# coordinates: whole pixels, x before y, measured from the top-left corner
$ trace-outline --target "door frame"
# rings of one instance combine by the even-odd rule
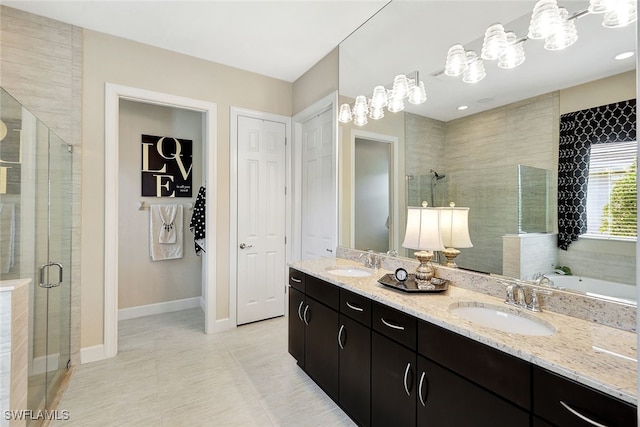
[[[118,239],[118,217],[119,143],[119,100],[123,99],[131,101],[199,112],[203,113],[203,178],[209,188],[217,189],[216,151],[217,147],[217,107],[215,103],[106,82],[105,87],[105,222],[104,235],[105,245],[104,268],[104,345],[103,352],[104,358],[115,357],[118,350]],[[216,325],[216,250],[209,250],[204,254],[203,283],[203,292],[205,319],[205,333],[213,333],[220,329],[221,325]],[[206,199],[206,222],[207,246],[215,248],[216,240],[216,227],[217,201],[214,193]]]
[[[334,179],[335,201],[336,210],[334,213],[335,219],[334,241],[337,247],[339,240],[339,164],[338,148],[339,132],[337,117],[338,91],[334,91],[293,116],[292,120],[293,132],[293,141],[291,145],[291,163],[292,183],[291,190],[292,198],[291,213],[292,229],[294,233],[290,234],[291,238],[288,247],[288,261],[300,261],[302,257],[302,193],[301,189],[302,177],[302,126],[308,120],[329,110],[333,116],[332,125],[332,134],[334,150],[334,165],[335,175]]]
[[[351,198],[350,202],[352,215],[351,216],[349,243],[349,247],[354,247],[355,239],[355,218],[353,214],[355,211],[354,199],[355,185],[355,145],[356,139],[362,139],[391,144],[392,146],[390,162],[390,169],[389,173],[392,178],[390,182],[390,220],[389,239],[390,249],[400,248],[400,235],[402,235],[398,228],[400,215],[400,206],[399,202],[400,184],[398,163],[399,155],[399,138],[395,136],[365,131],[357,129],[352,129],[351,131],[349,148],[351,161],[350,168],[350,180],[351,186],[350,190]]]
[[[238,263],[237,254],[238,241],[237,228],[238,197],[237,193],[238,185],[238,146],[237,142],[238,134],[238,117],[241,116],[285,124],[285,184],[286,188],[285,203],[285,236],[292,236],[291,208],[292,195],[291,186],[291,117],[241,108],[231,106],[230,111],[230,196],[229,211],[230,225],[229,248],[229,328],[237,328],[237,267]],[[288,241],[285,247],[285,266],[289,262],[288,249],[290,245]],[[283,309],[286,314],[286,297]],[[286,288],[286,283],[282,285]]]

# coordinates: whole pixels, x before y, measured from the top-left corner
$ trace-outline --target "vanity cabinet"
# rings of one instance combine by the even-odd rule
[[[482,426],[493,427],[571,427],[600,425],[628,427],[637,426],[636,407],[469,338],[316,278],[292,269],[290,273],[289,314],[289,350],[298,363],[355,422],[362,426],[418,426],[437,427]]]
[[[371,390],[372,426],[388,426],[392,425],[407,426],[416,425],[416,319],[395,309],[374,302],[372,313],[372,366]]]
[[[339,303],[339,289],[311,276],[307,276],[290,268],[289,277],[289,324],[288,351],[297,361],[299,366],[303,368],[327,394],[336,401],[338,397],[338,348],[336,339],[338,328],[339,316],[337,311]]]
[[[553,425],[565,427],[580,427],[604,425],[610,427],[624,427],[637,426],[637,416],[636,407],[578,383],[536,366],[533,366],[533,386],[534,394],[533,399],[534,413],[537,418],[534,427]],[[544,424],[541,420],[546,420],[550,424]]]

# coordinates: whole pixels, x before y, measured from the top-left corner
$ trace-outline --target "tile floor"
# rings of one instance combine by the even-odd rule
[[[199,308],[123,321],[119,325],[119,355],[114,358],[77,367],[58,409],[69,411],[70,420],[51,423],[53,427],[166,426],[353,426],[353,422],[331,401],[296,364],[294,359],[287,353],[287,322],[283,317],[238,327],[231,331],[208,335],[203,333],[204,315]]]

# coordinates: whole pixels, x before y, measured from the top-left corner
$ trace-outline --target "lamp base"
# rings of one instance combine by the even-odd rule
[[[435,272],[430,262],[433,257],[433,252],[429,251],[419,251],[414,253],[415,258],[421,263],[416,270],[415,277],[415,281],[418,288],[429,286],[431,285],[431,280],[434,276]]]
[[[447,262],[443,265],[446,267],[456,268],[458,267],[454,260],[461,252],[458,250],[454,248],[447,248],[442,252],[447,259]]]

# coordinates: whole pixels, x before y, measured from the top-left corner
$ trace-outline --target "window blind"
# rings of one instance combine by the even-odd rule
[[[619,239],[635,238],[637,234],[637,191],[636,182],[637,160],[637,141],[593,144],[590,149],[588,189],[587,187],[587,231],[586,236]]]

